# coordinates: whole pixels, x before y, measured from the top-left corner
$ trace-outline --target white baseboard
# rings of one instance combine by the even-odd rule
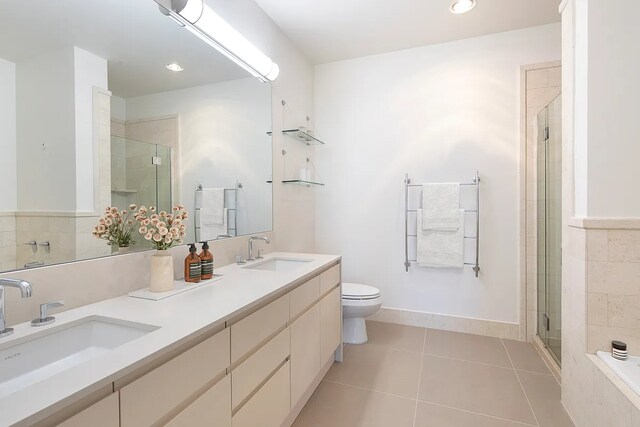
[[[518,340],[519,340],[520,329],[518,323],[499,322],[481,319],[463,317],[446,315],[383,307],[379,312],[368,318],[368,320],[437,329],[481,335]]]

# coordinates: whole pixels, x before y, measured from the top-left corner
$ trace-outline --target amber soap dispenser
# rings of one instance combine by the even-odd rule
[[[201,280],[208,280],[213,278],[214,263],[214,259],[212,254],[209,250],[208,242],[204,241],[206,242],[202,242],[202,250],[199,256],[201,263]]]
[[[195,244],[191,244],[189,248],[189,254],[185,260],[185,269],[184,276],[186,282],[196,283],[200,282],[202,273],[201,268],[201,261],[197,254],[197,249]]]

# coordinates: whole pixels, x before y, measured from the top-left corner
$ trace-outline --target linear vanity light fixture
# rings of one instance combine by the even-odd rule
[[[159,5],[162,13],[169,16],[204,41],[219,51],[254,76],[265,82],[273,82],[279,75],[279,66],[262,52],[216,13],[201,0],[155,0]]]

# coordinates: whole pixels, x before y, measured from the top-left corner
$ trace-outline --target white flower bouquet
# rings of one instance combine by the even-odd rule
[[[133,219],[137,214],[137,205],[131,204],[128,210],[120,210],[116,207],[107,207],[104,214],[99,220],[98,225],[95,226],[92,234],[96,237],[107,241],[109,245],[116,246],[120,248],[126,248],[136,243],[134,237],[134,231],[138,224]]]
[[[152,206],[148,208],[141,206],[135,216],[139,226],[138,230],[139,234],[143,236],[145,240],[150,241],[157,250],[166,250],[174,245],[183,243],[186,232],[186,226],[183,222],[188,218],[188,214],[183,205],[178,205],[173,208],[173,213],[168,213],[164,211],[156,213],[156,207]]]

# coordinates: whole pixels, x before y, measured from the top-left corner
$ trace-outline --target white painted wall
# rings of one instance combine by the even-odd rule
[[[327,185],[317,193],[316,238],[318,251],[343,254],[343,280],[370,284],[382,289],[384,307],[517,323],[519,294],[518,260],[519,146],[520,65],[561,59],[560,25],[545,26],[317,66],[315,72],[315,102],[317,133],[327,140],[327,145],[317,149],[318,168]],[[414,182],[470,181],[476,169],[482,175],[481,224],[481,278],[476,280],[469,266],[463,270],[436,270],[412,266],[409,273],[404,272],[404,211],[403,174],[409,171]]]
[[[74,64],[74,49],[70,47],[17,63],[16,69],[17,107],[17,126],[18,188],[18,209],[28,211],[74,211],[76,207],[75,189],[76,185]]]
[[[94,145],[93,114],[93,103],[94,87],[106,90],[108,85],[107,76],[107,60],[74,46],[74,85],[75,107],[75,139],[76,150],[75,154],[76,160],[75,168],[76,176],[76,211],[81,212],[89,212],[102,209],[94,206],[94,169],[98,168],[97,149]]]
[[[637,73],[640,68],[640,49],[638,45],[640,30],[637,19],[640,14],[640,3],[628,0],[601,1],[589,0],[588,7],[587,103],[587,116],[588,187],[587,214],[591,217],[640,217],[640,200],[636,184],[638,180],[638,162],[640,158],[640,138],[638,128],[638,101],[640,97],[640,80]],[[580,70],[581,64],[577,61],[575,70]],[[577,140],[577,146],[585,140]]]
[[[264,232],[272,230],[272,206],[271,185],[266,183],[272,173],[272,152],[270,140],[266,132],[271,130],[270,87],[251,77],[220,83],[126,99],[127,120],[136,120],[175,115],[180,115],[180,169],[181,201],[189,212],[194,212],[194,191],[198,184],[209,187],[235,188],[237,179],[244,185],[238,193],[238,229],[241,234]],[[187,240],[194,241],[192,226]]]
[[[15,211],[17,208],[17,174],[16,121],[16,84],[15,63],[0,58],[0,170],[0,211]]]

